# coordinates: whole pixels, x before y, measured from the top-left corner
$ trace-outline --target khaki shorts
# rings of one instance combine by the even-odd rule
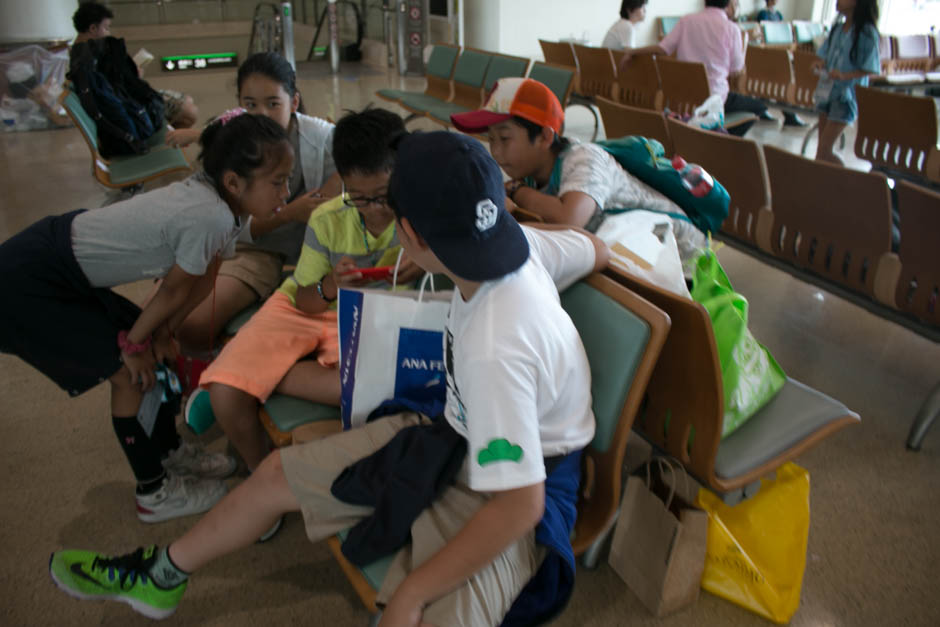
[[[277,254],[256,249],[239,243],[236,247],[236,256],[232,259],[224,260],[219,269],[219,275],[233,277],[243,282],[255,292],[260,299],[266,299],[281,283],[281,272],[283,264],[282,258]]]
[[[332,496],[330,489],[334,480],[344,468],[382,447],[401,429],[428,420],[412,412],[379,419],[349,431],[280,450],[285,475],[292,491],[300,503],[308,537],[313,541],[319,541],[355,524],[362,518],[371,514],[373,508],[346,504]],[[545,549],[535,546],[534,529],[455,590],[436,600],[424,609],[423,621],[439,626],[464,625],[469,626],[498,625],[522,589],[535,574],[545,555]],[[462,469],[455,484],[447,489],[412,525],[412,542],[397,553],[377,595],[377,604],[383,605],[389,601],[395,590],[408,573],[434,555],[463,528],[480,507],[488,501],[488,495],[471,490],[461,478],[467,475]]]

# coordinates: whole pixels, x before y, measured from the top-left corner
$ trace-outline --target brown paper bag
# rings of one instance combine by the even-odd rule
[[[680,467],[677,471],[669,461],[658,458],[646,464],[646,478],[631,475],[628,479],[619,517],[613,538],[608,561],[610,565],[651,612],[659,618],[697,601],[705,561],[708,519],[707,514],[676,495],[677,474],[686,475]],[[663,483],[659,491],[651,480],[650,463],[658,466]],[[663,475],[669,475],[672,481],[667,481]]]

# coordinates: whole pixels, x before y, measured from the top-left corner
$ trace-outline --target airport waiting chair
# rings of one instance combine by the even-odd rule
[[[834,399],[791,378],[775,397],[729,436],[721,439],[724,408],[724,396],[719,358],[709,314],[701,304],[654,285],[614,267],[609,267],[604,273],[664,311],[671,319],[671,328],[649,383],[643,410],[634,423],[634,430],[660,451],[679,460],[691,475],[731,505],[759,491],[761,478],[842,428],[859,422],[859,416]]]
[[[667,126],[666,118],[662,111],[649,110],[630,106],[601,97],[597,97],[596,104],[602,116],[607,139],[611,139],[631,135],[638,135],[659,141],[664,147],[666,155],[673,155],[673,145]]]
[[[432,120],[446,126],[450,126],[450,115],[478,109],[483,103],[483,85],[492,56],[488,53],[466,47],[461,53],[454,68],[452,83],[452,99],[446,102],[426,97],[403,97],[400,102],[401,106],[414,112],[420,112]]]
[[[933,98],[903,94],[874,88],[857,86],[858,115],[856,138],[854,148],[857,157],[872,162],[872,168],[894,177],[908,178],[924,184],[940,184],[940,152],[937,147],[938,137],[937,109]]]
[[[668,57],[656,56],[655,60],[660,80],[662,92],[661,107],[682,116],[691,116],[696,108],[702,104],[711,95],[704,64],[680,61]],[[728,130],[735,129],[743,134],[758,118],[753,113],[737,112],[725,115],[724,129]]]
[[[802,157],[766,144],[763,148],[770,182],[772,208],[759,215],[757,241],[765,251],[790,265],[820,277],[837,286],[876,300],[876,279],[883,264],[889,263],[892,243],[891,193],[886,178],[881,173],[862,172]]]
[[[757,247],[757,226],[760,213],[770,210],[771,200],[768,169],[760,146],[753,140],[700,129],[673,119],[668,119],[668,129],[675,152],[689,162],[698,163],[726,188],[730,196],[729,213],[721,227],[722,232],[753,247]]]
[[[608,277],[595,274],[572,286],[561,295],[561,301],[581,335],[591,368],[593,408],[597,425],[594,439],[584,453],[577,519],[572,544],[576,556],[582,556],[589,567],[595,565],[600,547],[615,522],[622,492],[622,471],[626,444],[634,418],[640,407],[646,386],[670,327],[669,318],[661,311]],[[353,565],[342,555],[341,546],[345,533],[328,538],[328,545],[365,606],[373,614],[378,612],[374,598],[394,557],[389,556],[361,569]]]
[[[59,101],[75,125],[81,133],[91,153],[93,177],[106,187],[118,189],[130,188],[169,174],[191,172],[191,168],[182,151],[165,145],[165,128],[147,140],[151,150],[145,154],[116,157],[105,159],[98,151],[97,124],[82,106],[78,95],[65,88]]]
[[[390,102],[401,105],[403,98],[413,99],[419,96],[425,96],[431,102],[446,102],[451,100],[451,80],[460,50],[460,47],[444,44],[436,44],[432,50],[426,66],[426,89],[422,92],[386,88],[375,91],[376,96]],[[412,119],[420,114],[413,112],[408,119]]]

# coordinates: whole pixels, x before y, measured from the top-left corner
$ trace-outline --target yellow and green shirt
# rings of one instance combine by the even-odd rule
[[[341,195],[320,205],[311,215],[307,224],[301,254],[293,274],[282,283],[279,290],[287,296],[296,307],[296,295],[298,286],[314,285],[330,272],[343,256],[352,258],[358,267],[367,268],[395,265],[400,250],[394,220],[377,238],[367,231],[357,209],[344,203]],[[364,287],[388,287],[387,281],[377,281]],[[335,302],[330,307],[335,308]]]

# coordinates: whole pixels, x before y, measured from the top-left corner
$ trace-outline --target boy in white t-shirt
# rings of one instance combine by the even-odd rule
[[[439,132],[409,135],[399,142],[397,160],[387,189],[402,245],[411,260],[427,271],[447,274],[456,287],[446,326],[445,355],[448,388],[444,418],[433,423],[418,414],[389,415],[347,432],[273,452],[254,473],[187,533],[164,549],[152,547],[114,559],[89,551],[61,551],[52,555],[49,568],[56,585],[75,597],[120,599],[150,617],[166,617],[176,609],[190,573],[218,557],[251,544],[286,511],[301,510],[310,540],[320,540],[373,514],[373,508],[345,503],[334,496],[341,470],[418,432],[466,442],[466,453],[452,484],[444,480],[441,492],[418,510],[410,526],[411,543],[399,549],[377,595],[384,624],[484,625],[549,619],[564,607],[573,586],[574,561],[569,539],[575,521],[581,450],[594,436],[589,364],[577,331],[560,304],[558,290],[607,265],[607,246],[581,230],[558,226],[520,227],[505,210],[501,170],[478,141],[458,134]],[[396,516],[413,490],[389,498]],[[387,467],[391,474],[403,464],[414,463],[414,449]],[[117,570],[123,577],[111,581],[107,575]],[[424,441],[429,452],[438,440]]]

